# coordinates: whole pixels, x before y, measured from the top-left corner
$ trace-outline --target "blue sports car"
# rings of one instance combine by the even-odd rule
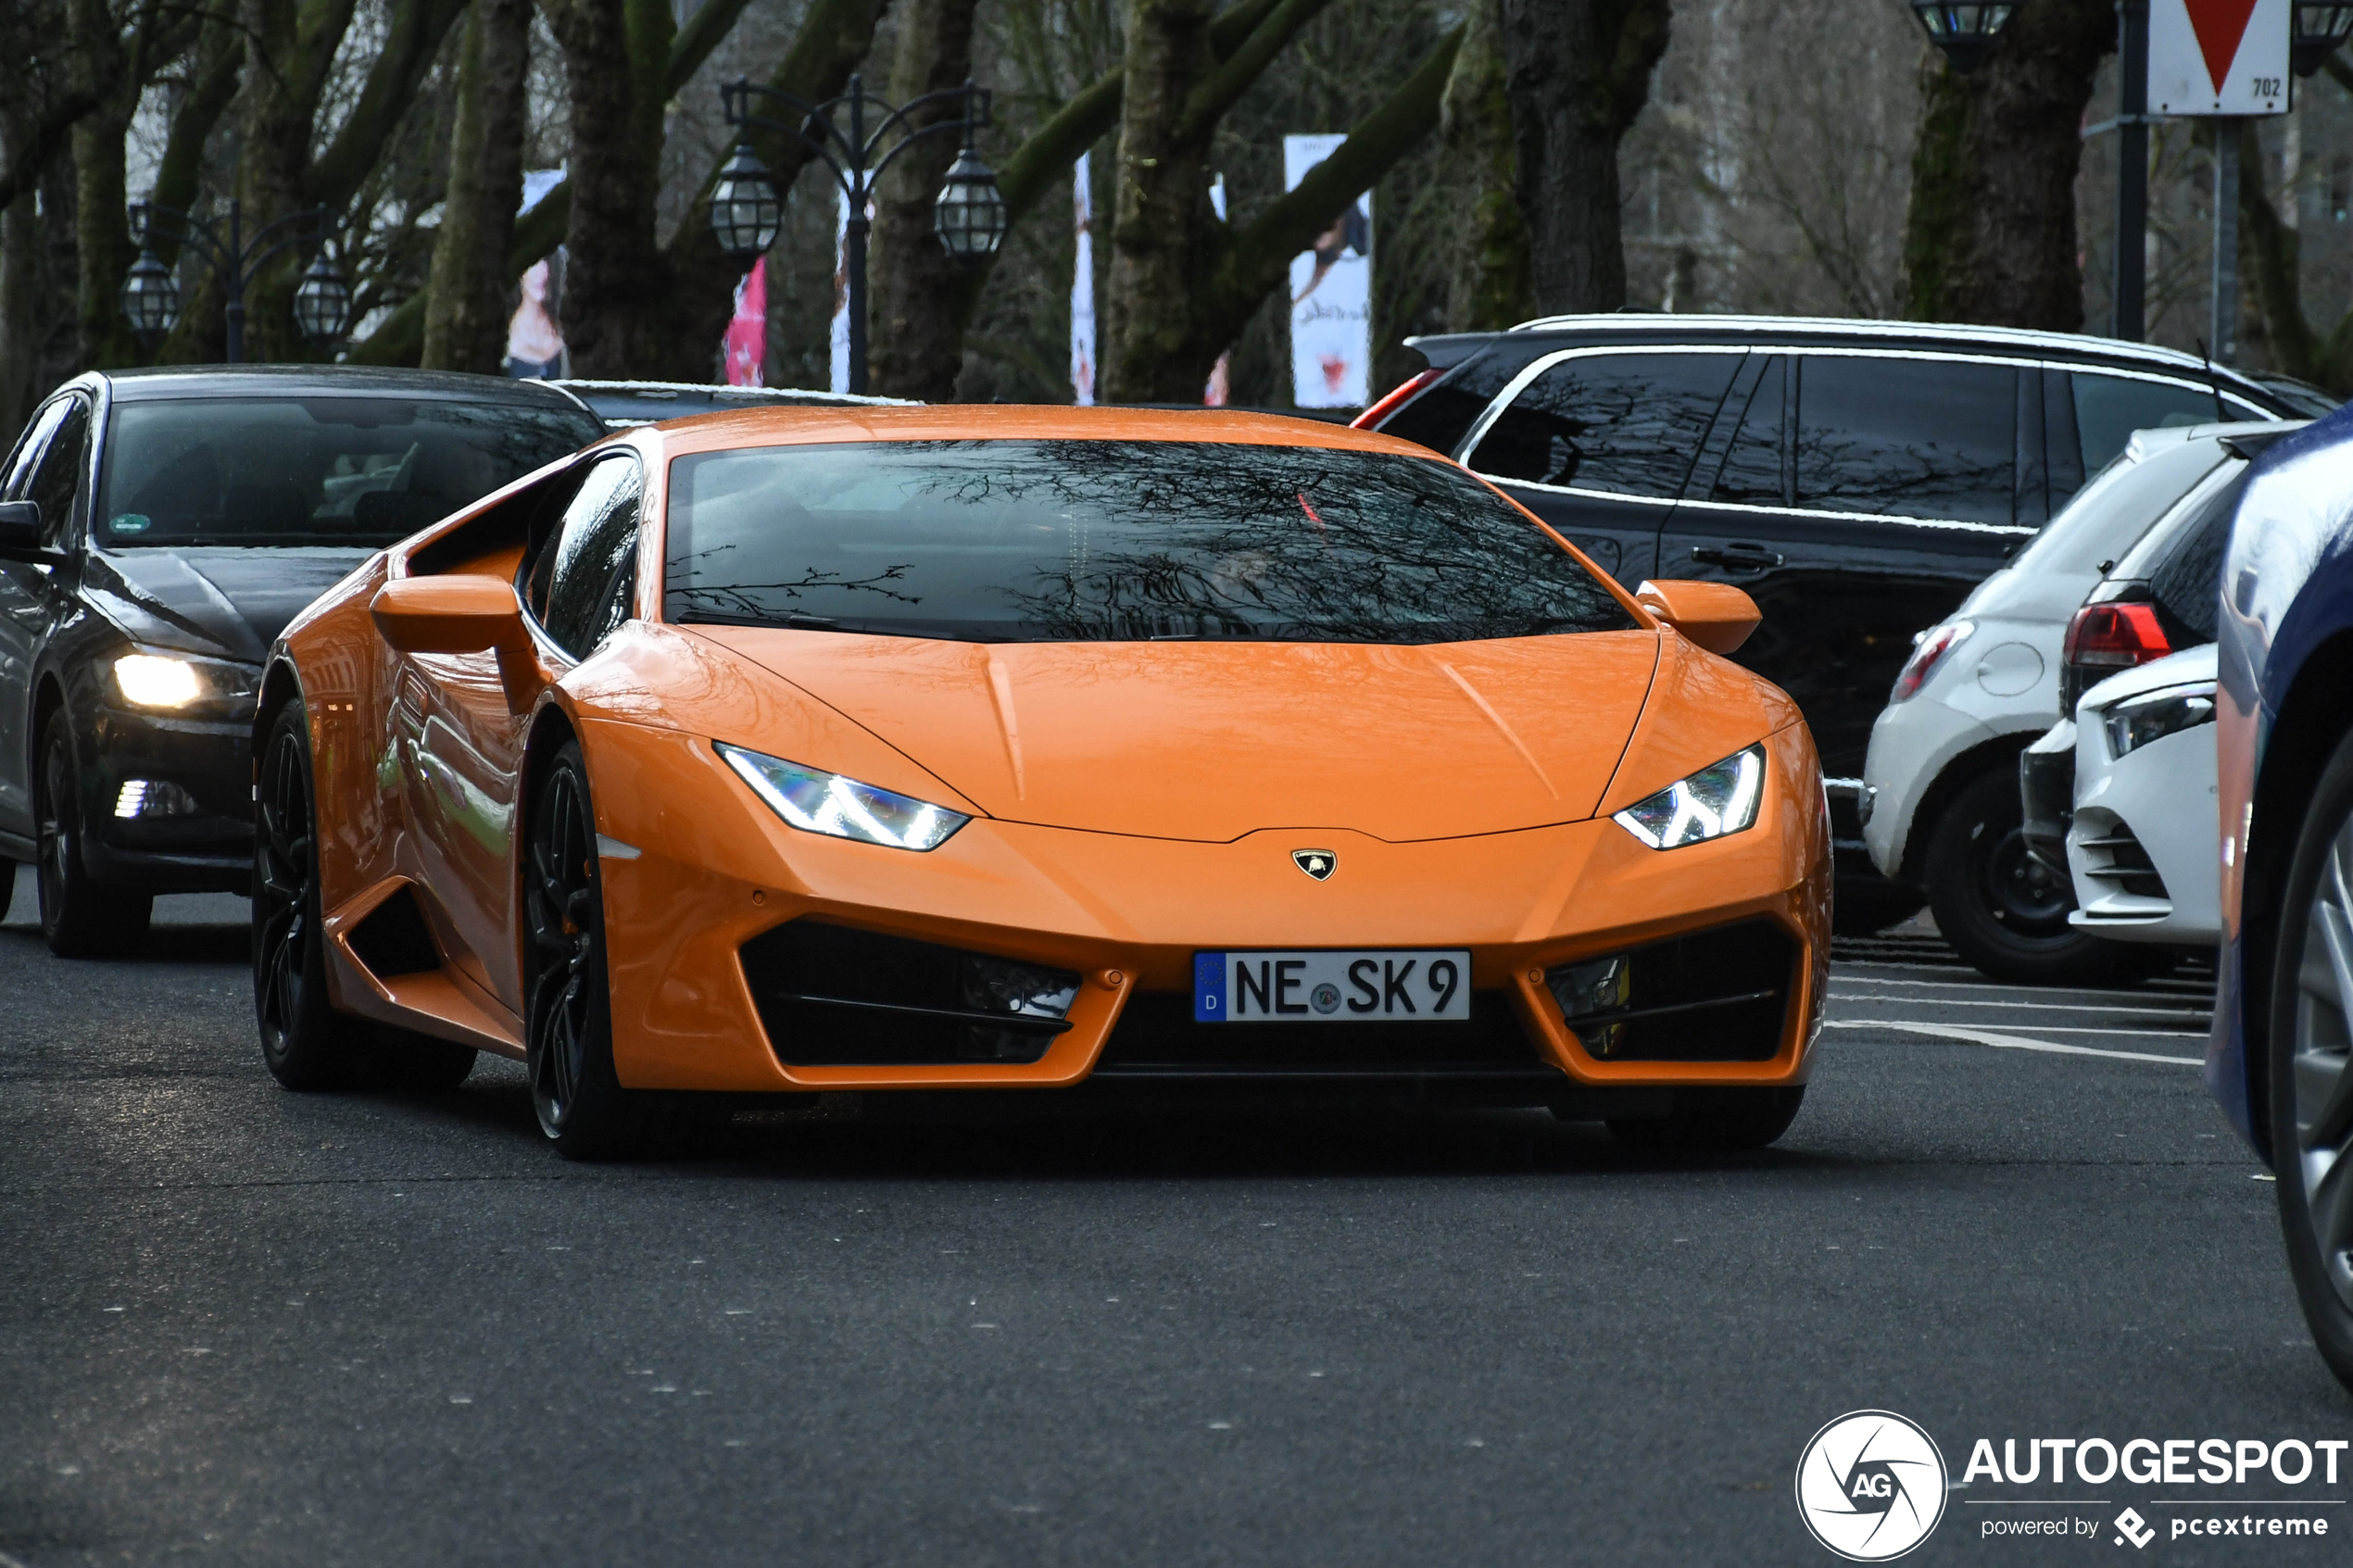
[[[2222,566],[2217,707],[2223,949],[2207,1082],[2233,1121],[2273,1169],[2289,1268],[2319,1348],[2340,1380],[2353,1387],[2353,411],[2341,411],[2270,447],[2253,469]]]

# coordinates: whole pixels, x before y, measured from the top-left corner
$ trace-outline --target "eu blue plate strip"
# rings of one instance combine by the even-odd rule
[[[1195,957],[1194,989],[1194,1020],[1198,1022],[1221,1022],[1227,1020],[1226,981],[1226,954],[1222,952],[1197,952]]]

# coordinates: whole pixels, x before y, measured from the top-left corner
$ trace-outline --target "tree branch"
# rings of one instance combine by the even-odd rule
[[[1278,52],[1331,0],[1278,0],[1264,20],[1225,55],[1217,69],[1200,84],[1186,105],[1177,136],[1189,140],[1223,117],[1259,77]],[[1217,49],[1213,22],[1212,47]]]
[[[707,0],[673,39],[663,86],[666,96],[673,97],[686,88],[699,67],[725,38],[749,5],[749,0]]]
[[[1233,290],[1247,302],[1244,314],[1278,282],[1291,257],[1307,248],[1360,194],[1376,183],[1414,144],[1438,126],[1441,96],[1466,29],[1458,23],[1390,97],[1352,128],[1346,141],[1327,157],[1314,167],[1295,188],[1265,209],[1237,239],[1232,268]]]
[[[999,170],[1000,191],[1007,204],[1009,224],[1019,220],[1065,173],[1079,155],[1118,125],[1124,96],[1124,69],[1116,67],[1076,94],[1008,156]],[[1249,0],[1219,13],[1210,23],[1211,46],[1222,61],[1241,48],[1285,0]]]
[[[334,209],[345,206],[379,160],[384,145],[410,107],[417,85],[430,67],[444,37],[463,7],[466,0],[398,0],[382,53],[377,56],[354,107],[328,148],[312,164],[306,182],[310,200]]]
[[[62,96],[27,135],[0,180],[0,209],[11,205],[18,195],[35,185],[66,143],[75,124],[97,109],[101,102],[98,93],[76,90]]]
[[[172,117],[151,197],[154,205],[185,210],[194,206],[200,180],[206,142],[236,94],[245,47],[243,35],[229,22],[217,20],[206,26],[199,42],[199,55],[191,89]],[[157,236],[156,254],[169,266],[178,253],[177,229]]]

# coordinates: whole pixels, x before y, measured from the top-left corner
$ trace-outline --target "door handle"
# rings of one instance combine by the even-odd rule
[[[1783,566],[1783,555],[1753,544],[1735,544],[1721,547],[1694,546],[1691,552],[1691,558],[1697,562],[1720,566],[1734,571],[1763,571]]]

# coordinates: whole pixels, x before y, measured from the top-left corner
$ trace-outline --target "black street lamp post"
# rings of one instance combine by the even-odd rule
[[[925,137],[951,131],[960,134],[962,149],[935,202],[934,229],[945,250],[963,262],[977,262],[998,250],[1008,226],[1007,211],[993,174],[975,154],[973,134],[990,124],[990,94],[972,83],[925,94],[895,107],[865,93],[861,76],[851,75],[845,94],[814,105],[779,89],[740,81],[721,87],[727,123],[740,131],[761,129],[792,137],[830,169],[849,206],[845,234],[849,392],[862,395],[867,391],[866,267],[870,199],[881,174],[900,153]],[[764,165],[746,142],[739,143],[712,191],[709,207],[714,235],[727,255],[747,266],[773,245],[781,226],[781,197]],[[911,128],[910,118],[927,108],[957,105],[958,116]],[[800,116],[796,121],[771,118],[753,109],[754,99],[778,104]],[[837,113],[846,113],[847,128],[836,123]]]
[[[160,234],[195,247],[221,281],[225,297],[226,362],[241,363],[244,350],[245,295],[267,263],[290,246],[324,244],[328,213],[323,207],[296,212],[262,227],[248,239],[244,235],[241,205],[232,199],[220,224],[176,208],[135,202],[130,208],[132,227],[143,248],[121,286],[120,304],[135,332],[148,338],[170,332],[180,315],[179,289],[171,272],[154,254],[153,240]],[[349,326],[350,295],[347,284],[321,248],[301,279],[293,302],[297,325],[309,341],[323,347],[342,337]]]

